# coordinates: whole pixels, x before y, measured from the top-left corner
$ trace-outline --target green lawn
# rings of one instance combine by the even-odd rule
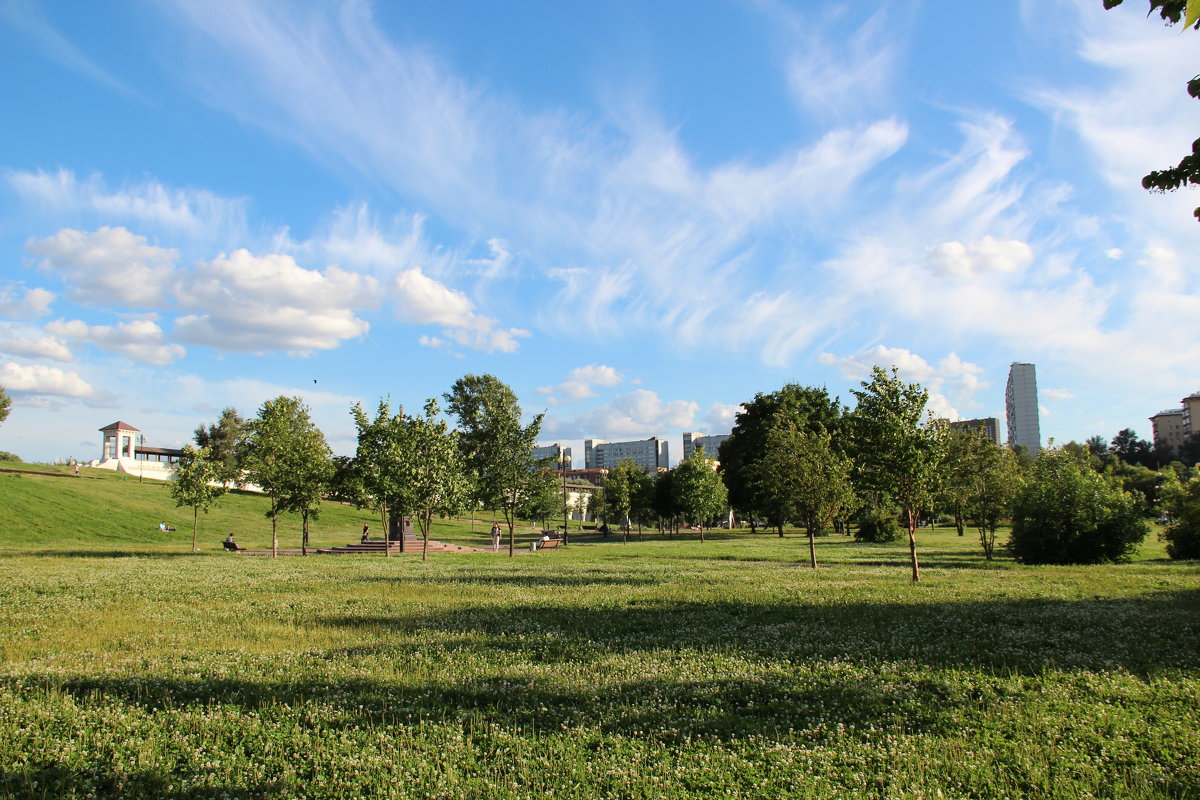
[[[269,536],[259,497],[228,498],[212,515],[204,553],[190,554],[190,531],[166,541],[153,528],[172,506],[161,486],[105,477],[96,480],[0,475],[0,797],[411,797],[415,798],[918,797],[1200,797],[1200,571],[1195,563],[1166,562],[1155,540],[1132,565],[1028,569],[1004,559],[986,564],[973,540],[944,529],[921,532],[925,571],[920,585],[908,583],[906,545],[866,546],[827,536],[818,541],[822,569],[810,570],[804,537],[725,533],[703,544],[694,537],[581,543],[540,554],[437,554],[429,560],[351,556],[267,558],[215,552],[221,525],[245,525],[238,537]],[[356,537],[364,512],[331,508],[322,514],[321,535],[331,541]],[[488,527],[452,523],[443,536],[485,543]],[[78,529],[73,540],[48,532],[47,523]],[[39,523],[13,509],[43,509]]]

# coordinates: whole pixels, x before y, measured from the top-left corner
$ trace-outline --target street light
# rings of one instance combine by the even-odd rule
[[[562,474],[563,486],[564,529],[563,534],[563,547],[568,546],[569,532],[568,502],[567,479],[567,459],[565,450],[560,447],[559,452],[559,461]]]

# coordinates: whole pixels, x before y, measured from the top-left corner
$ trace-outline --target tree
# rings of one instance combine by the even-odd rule
[[[700,539],[704,542],[704,532],[707,522],[728,507],[728,494],[714,459],[705,457],[702,448],[698,448],[691,456],[683,461],[673,470],[671,484],[675,504],[690,521],[700,527]]]
[[[974,521],[987,561],[993,560],[997,528],[1001,520],[1011,514],[1012,504],[1022,485],[1022,471],[1016,454],[1010,449],[998,446],[985,439],[981,439],[971,463],[973,485],[967,499],[967,513]]]
[[[775,392],[755,395],[754,399],[744,404],[738,414],[730,437],[721,444],[718,453],[721,474],[729,492],[730,505],[750,517],[765,516],[782,538],[786,506],[778,503],[779,497],[770,492],[770,487],[762,483],[754,465],[767,452],[766,439],[768,430],[781,419],[789,419],[801,429],[809,431],[826,430],[836,436],[843,413],[842,407],[837,398],[830,398],[826,389],[788,384]]]
[[[1126,463],[1144,466],[1150,466],[1154,463],[1153,458],[1153,445],[1149,442],[1139,438],[1134,430],[1130,428],[1126,428],[1117,433],[1113,438],[1110,447],[1110,451]]]
[[[1097,473],[1078,457],[1060,448],[1044,450],[1033,468],[1029,479],[1017,495],[1013,509],[1012,532],[1009,547],[1017,561],[1033,564],[1088,564],[1127,560],[1144,538],[1148,529],[1137,499],[1122,490],[1118,480],[1111,476]]]
[[[302,525],[301,550],[306,556],[310,537],[310,521],[319,518],[320,504],[329,491],[335,474],[335,466],[331,458],[331,451],[322,432],[313,425],[298,431],[297,454],[300,468],[293,472],[289,481],[285,505],[287,510],[301,515]]]
[[[888,495],[897,503],[906,518],[910,550],[912,581],[919,582],[920,574],[915,534],[920,512],[930,504],[938,486],[939,470],[945,447],[945,426],[932,419],[924,419],[928,392],[918,384],[900,382],[895,366],[888,372],[875,365],[869,382],[862,382],[862,390],[853,390],[858,404],[851,415],[850,428],[858,474],[864,486],[869,490]]]
[[[1192,466],[1200,464],[1200,430],[1189,435],[1180,446],[1178,456],[1180,461],[1185,465]]]
[[[247,480],[261,487],[270,500],[270,508],[267,514],[272,523],[272,557],[278,556],[277,520],[280,514],[292,510],[301,510],[312,501],[307,499],[317,492],[323,476],[328,475],[328,468],[322,462],[328,463],[329,453],[323,434],[312,423],[308,407],[297,397],[280,396],[264,403],[248,426],[249,433],[240,450]]]
[[[1162,536],[1167,542],[1167,552],[1171,559],[1200,559],[1200,476],[1194,477],[1182,484],[1174,473],[1170,473],[1162,491],[1163,507],[1168,519],[1168,525]]]
[[[829,524],[854,497],[850,477],[852,461],[835,450],[830,433],[824,430],[812,432],[802,430],[794,419],[782,418],[768,429],[766,440],[767,450],[757,464],[761,495],[775,498],[772,502],[782,506],[786,504],[805,526],[808,538],[811,566],[816,570],[815,534]]]
[[[520,420],[521,411],[517,397],[511,388],[491,374],[479,375],[467,374],[455,382],[450,391],[442,395],[447,404],[447,413],[458,418],[458,441],[463,460],[468,470],[477,476],[483,475],[488,469],[487,454],[489,446],[487,431],[490,415],[499,414]],[[480,481],[475,484],[475,500],[485,508],[496,509],[498,498],[485,496],[489,487],[486,482]]]
[[[656,494],[654,481],[650,475],[640,469],[633,475],[635,483],[633,494],[631,514],[637,522],[639,529],[639,538],[641,538],[643,524],[653,519],[656,515],[655,503],[656,499]]]
[[[249,424],[233,407],[226,407],[217,422],[207,426],[201,424],[194,430],[194,440],[197,446],[209,448],[211,459],[218,467],[218,480],[227,485],[241,486],[243,482],[241,474],[241,449],[243,441],[249,431]]]
[[[401,446],[403,455],[399,480],[401,508],[416,515],[423,542],[422,559],[426,561],[430,527],[433,515],[447,516],[462,510],[467,503],[471,486],[464,472],[455,431],[449,430],[445,421],[439,418],[440,410],[435,398],[426,401],[423,417],[405,417],[402,429],[404,436]]]
[[[197,552],[198,513],[202,510],[207,514],[209,507],[226,491],[224,487],[212,485],[218,478],[220,465],[211,459],[211,450],[205,447],[197,449],[185,444],[178,463],[174,482],[169,485],[169,490],[178,507],[187,506],[193,508],[193,529],[192,546],[193,552]]]
[[[545,414],[539,414],[526,426],[521,425],[522,412],[516,396],[508,386],[491,375],[467,375],[457,381],[445,396],[449,411],[457,416],[460,448],[468,468],[474,473],[476,482],[475,500],[492,509],[502,508],[509,531],[509,555],[514,556],[515,517],[533,469],[538,466],[531,455]]]
[[[531,520],[538,520],[544,528],[550,516],[562,512],[561,484],[557,473],[543,465],[538,465],[530,472],[527,483],[519,502],[518,515]]]
[[[1085,440],[1084,444],[1089,450],[1091,454],[1102,459],[1109,451],[1109,445],[1107,439],[1099,435],[1094,435]]]
[[[653,478],[654,511],[660,520],[665,522],[667,532],[671,533],[675,529],[676,521],[683,512],[677,500],[675,492],[675,471],[658,472]]]
[[[630,516],[634,508],[636,495],[640,484],[638,476],[646,474],[631,460],[623,460],[604,479],[604,487],[607,512],[615,517],[621,526],[624,543],[628,542]]]
[[[1191,153],[1183,158],[1177,166],[1152,172],[1142,178],[1142,187],[1151,192],[1162,192],[1173,191],[1183,186],[1200,184],[1200,138],[1193,142]],[[1173,26],[1182,20],[1185,28],[1200,29],[1200,0],[1150,0],[1150,15],[1157,11],[1162,19]],[[1187,92],[1193,98],[1200,99],[1200,74],[1188,81]],[[1124,0],[1104,0],[1104,8],[1110,9],[1120,5]],[[1194,215],[1200,221],[1200,206],[1194,210]]]
[[[0,388],[0,425],[8,418],[12,403],[10,396],[7,393],[1,385]]]
[[[938,496],[940,507],[949,511],[953,519],[958,536],[964,536],[967,510],[976,488],[976,462],[980,455],[979,443],[987,440],[974,430],[952,430],[948,431],[944,458],[940,466],[941,476]]]
[[[386,557],[390,555],[390,524],[393,513],[398,513],[404,502],[401,492],[400,475],[406,458],[403,413],[402,407],[393,415],[390,408],[390,399],[380,399],[375,418],[369,419],[359,403],[350,410],[357,429],[357,447],[350,473],[342,476],[347,491],[360,493],[360,505],[373,507],[379,514],[385,543],[383,550]]]

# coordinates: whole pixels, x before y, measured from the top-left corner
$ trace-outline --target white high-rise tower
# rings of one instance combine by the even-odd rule
[[[1024,446],[1031,455],[1036,455],[1040,449],[1040,430],[1035,365],[1031,363],[1013,362],[1010,368],[1006,390],[1006,418],[1009,447],[1014,449],[1019,446]]]

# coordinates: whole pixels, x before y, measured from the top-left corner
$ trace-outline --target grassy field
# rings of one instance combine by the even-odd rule
[[[1180,798],[1200,796],[1200,571],[1195,563],[1168,563],[1155,540],[1132,565],[1027,569],[1003,559],[988,565],[973,541],[943,530],[922,533],[924,581],[908,583],[905,546],[860,546],[836,536],[819,539],[820,570],[809,570],[803,537],[727,533],[703,544],[696,539],[584,542],[538,555],[438,554],[433,559],[332,556],[266,558],[215,552],[223,528],[211,532],[200,555],[190,554],[190,530],[166,542],[154,527],[172,505],[161,486],[107,479],[0,477],[0,797],[407,797],[420,798],[921,797]],[[262,498],[239,497],[210,514],[211,528],[244,524],[238,538],[263,536]],[[332,508],[322,515],[321,536],[340,541],[357,536],[363,512]],[[456,522],[443,535],[485,541],[487,533]],[[41,522],[21,522],[29,509],[41,509]]]

